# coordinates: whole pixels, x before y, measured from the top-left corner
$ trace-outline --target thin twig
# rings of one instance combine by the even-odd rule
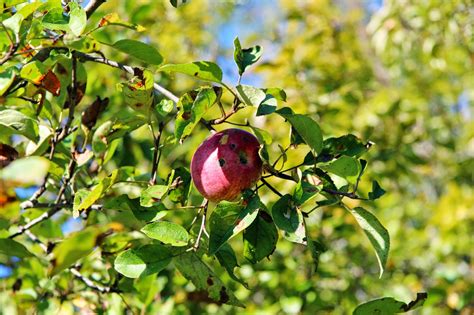
[[[78,268],[76,267],[74,267],[69,268],[69,269],[74,276],[80,280],[90,288],[91,288],[101,293],[105,293],[114,292],[113,288],[109,287],[102,286],[95,283],[90,279],[81,274]],[[39,245],[45,253],[48,253],[48,246],[44,243],[34,234],[30,231],[28,229],[25,233],[31,240]]]
[[[164,127],[164,124],[162,123],[159,124],[159,131],[158,136],[155,136],[151,122],[150,121],[150,126],[154,141],[154,152],[152,162],[152,167],[150,183],[151,185],[155,185],[157,180],[157,172],[159,163],[161,156],[160,142]]]
[[[20,226],[18,231],[17,232],[10,235],[9,238],[12,239],[24,233],[34,226],[48,219],[58,212],[63,208],[60,204],[57,206],[52,208],[38,217],[34,219],[28,223],[23,226]]]
[[[324,188],[321,190],[332,195],[336,195],[346,197],[353,199],[362,200],[367,200],[369,199],[359,197],[354,193],[350,193],[334,190],[326,188]]]
[[[5,31],[10,42],[10,46],[8,51],[7,52],[0,60],[0,65],[2,65],[7,62],[10,58],[12,58],[19,47],[20,41],[19,34],[15,34],[15,40],[14,42],[10,35],[7,28],[6,28],[4,24],[0,22],[0,23]]]
[[[126,65],[113,61],[101,56],[93,56],[88,54],[82,53],[76,53],[79,57],[85,60],[104,64],[108,65],[112,67],[120,69],[130,74],[135,75],[136,73],[135,69],[139,69],[134,67]],[[154,82],[154,89],[158,92],[162,94],[176,104],[180,99],[170,91],[166,89],[160,85]]]
[[[106,287],[99,285],[95,283],[90,279],[81,274],[79,270],[75,267],[72,267],[69,269],[74,276],[80,280],[90,288],[91,288],[102,293],[107,293],[115,291],[110,287]]]
[[[206,235],[208,235],[207,231],[205,231],[206,220],[208,205],[209,201],[206,199],[204,199],[202,206],[203,213],[201,222],[200,229],[197,236],[196,241],[192,248],[190,248],[196,252],[199,247],[203,232],[205,232]]]
[[[266,185],[270,190],[279,196],[281,197],[284,196],[269,183],[263,178],[261,178],[262,183]]]

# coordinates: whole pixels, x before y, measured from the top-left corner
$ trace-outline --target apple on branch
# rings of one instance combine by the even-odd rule
[[[194,184],[200,193],[206,198],[211,201],[217,202],[222,200],[226,200],[230,201],[238,198],[243,190],[249,188],[260,178],[262,170],[262,162],[259,156],[258,152],[260,148],[260,144],[254,135],[246,131],[234,128],[221,131],[212,135],[201,144],[194,154],[191,163],[191,173]]]

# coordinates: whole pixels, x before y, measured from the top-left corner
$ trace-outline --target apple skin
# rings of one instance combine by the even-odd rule
[[[195,186],[202,195],[209,200],[215,202],[223,200],[231,201],[237,199],[243,190],[250,187],[260,178],[262,170],[262,162],[259,156],[258,152],[260,148],[260,144],[254,135],[244,130],[232,128],[224,130],[216,133],[207,138],[198,148],[194,154],[191,163],[191,174]]]

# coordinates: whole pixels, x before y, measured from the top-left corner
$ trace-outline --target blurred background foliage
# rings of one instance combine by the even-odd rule
[[[232,40],[238,35],[244,47],[261,45],[265,55],[241,82],[262,87],[282,87],[288,95],[287,104],[297,112],[308,112],[319,122],[325,138],[351,133],[374,144],[366,158],[369,162],[368,172],[360,185],[362,191],[369,192],[371,180],[377,179],[387,192],[382,198],[368,205],[390,232],[392,241],[389,261],[384,275],[379,280],[376,260],[368,241],[345,210],[337,207],[324,207],[312,213],[309,219],[309,233],[328,248],[321,256],[318,272],[314,274],[312,259],[303,247],[281,239],[271,259],[252,265],[240,258],[237,274],[249,283],[250,291],[236,283],[230,284],[239,299],[246,301],[246,310],[193,302],[201,298],[188,293],[194,290],[180,275],[167,271],[134,281],[144,290],[123,297],[128,304],[151,314],[195,314],[204,312],[228,314],[346,314],[362,302],[382,296],[390,296],[408,302],[420,291],[428,291],[429,297],[419,314],[472,314],[474,310],[473,238],[474,232],[474,123],[474,4],[469,0],[425,0],[349,1],[240,0],[232,1],[192,0],[175,10],[167,1],[109,0],[92,16],[89,27],[93,27],[105,13],[116,12],[122,18],[147,28],[143,33],[111,26],[94,32],[95,39],[111,43],[124,38],[143,40],[155,46],[168,63],[182,63],[194,60],[215,60],[225,71],[223,80],[237,85],[237,70],[232,62]],[[122,72],[97,64],[85,64],[89,81],[83,106],[93,101],[92,96],[110,97],[110,104],[100,120],[105,121],[120,112],[122,101],[114,86],[124,79]],[[62,279],[67,301],[51,299],[41,307],[43,311],[70,313],[104,308],[108,314],[121,314],[125,307],[120,296],[113,294],[100,297],[91,293],[67,297],[67,279]],[[125,136],[108,168],[132,164],[147,172],[151,159],[149,134],[145,127]],[[162,157],[167,161],[158,172],[164,178],[169,172],[168,167],[188,166],[193,151],[209,133],[202,129],[181,146],[169,146]],[[198,84],[188,77],[161,73],[158,81],[179,96]],[[277,143],[289,144],[288,129],[280,127],[283,120],[252,117],[251,122],[271,132]],[[16,314],[15,300],[0,292],[0,314]],[[102,279],[108,263],[94,261],[87,265],[93,278]],[[126,64],[141,65],[123,54],[104,48],[105,56]],[[66,232],[48,223],[36,228],[49,231],[51,237],[74,230],[74,221]],[[31,278],[40,277],[42,266],[32,260],[27,267]],[[288,166],[299,164],[305,152],[294,150],[288,157]],[[287,183],[275,179],[271,182],[282,191],[290,191]],[[13,286],[15,277],[6,277],[0,284],[1,289]],[[270,203],[277,199],[268,191],[261,198]],[[253,108],[239,112],[241,118],[248,117]],[[232,246],[241,253],[241,242],[234,240]],[[280,153],[275,144],[270,147],[273,157]],[[178,214],[185,223],[193,213]],[[346,200],[353,208],[360,201]],[[115,220],[130,220],[117,214]],[[218,267],[225,281],[224,269]]]

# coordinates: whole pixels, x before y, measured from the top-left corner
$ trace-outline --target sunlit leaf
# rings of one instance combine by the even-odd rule
[[[154,244],[146,245],[137,249],[130,249],[118,255],[114,262],[114,267],[116,271],[127,277],[132,278],[144,277],[161,271],[171,262],[172,254],[170,250],[162,245]]]
[[[260,207],[260,199],[255,195],[248,203],[245,207],[239,203],[228,202],[224,201],[220,202],[216,207],[209,218],[210,233],[209,246],[209,254],[212,255],[216,253],[222,245],[248,227],[256,218]]]
[[[385,228],[373,214],[361,207],[357,207],[349,211],[353,214],[359,225],[364,231],[372,245],[375,251],[377,259],[379,264],[380,272],[380,277],[382,276],[388,257],[390,246],[390,239],[388,231]]]
[[[287,108],[282,108],[282,109],[275,111],[284,118],[287,119],[304,141],[307,144],[318,154],[321,152],[323,144],[323,139],[321,131],[319,125],[313,119],[308,116],[299,114],[293,114],[292,111]]]
[[[417,293],[417,298],[413,301],[407,304],[403,302],[398,301],[391,297],[386,297],[374,300],[364,303],[360,305],[354,310],[353,315],[377,314],[384,315],[391,315],[397,313],[403,313],[408,312],[422,306],[426,300],[428,296],[426,293]]]
[[[110,47],[112,47],[120,51],[128,54],[138,59],[139,59],[148,64],[158,65],[162,63],[163,59],[162,57],[156,48],[148,44],[139,41],[128,39],[124,39],[116,42]]]
[[[223,75],[222,71],[218,65],[212,62],[206,61],[199,61],[197,62],[181,64],[167,64],[160,67],[158,71],[175,72],[186,74],[203,80],[219,83],[222,81],[222,77]]]
[[[181,141],[185,138],[190,135],[196,125],[205,113],[216,101],[217,97],[213,88],[201,88],[194,100],[189,93],[181,97],[178,103],[179,113],[178,111],[175,126],[175,136],[177,140]]]
[[[197,254],[193,252],[186,252],[174,258],[174,262],[178,270],[182,273],[184,277],[191,281],[198,290],[203,290],[207,291],[210,298],[219,303],[227,304],[242,307],[244,307],[244,304],[238,300],[230,289],[224,285],[224,284],[221,280]]]
[[[189,235],[185,228],[177,224],[172,222],[162,221],[157,221],[159,222],[154,222],[147,225],[140,230],[149,237],[160,241],[165,244],[169,244],[173,246],[187,246],[189,239]]]
[[[81,6],[74,2],[69,2],[70,9],[70,13],[69,27],[73,34],[77,36],[80,36],[83,32],[86,26],[87,20],[86,12],[84,10]]]
[[[272,216],[276,226],[283,232],[283,236],[287,239],[293,242],[304,244],[306,244],[306,234],[303,217],[301,212],[294,202],[291,196],[287,194],[283,196],[273,205],[272,210]]]
[[[265,100],[266,95],[265,94],[261,89],[253,87],[254,86],[244,85],[238,85],[236,88],[240,99],[245,105],[252,106],[259,106],[261,102]]]
[[[244,49],[242,49],[239,38],[237,36],[234,40],[234,60],[238,67],[239,71],[239,75],[242,75],[247,67],[253,64],[259,60],[262,54],[262,50],[260,46],[256,46]]]

